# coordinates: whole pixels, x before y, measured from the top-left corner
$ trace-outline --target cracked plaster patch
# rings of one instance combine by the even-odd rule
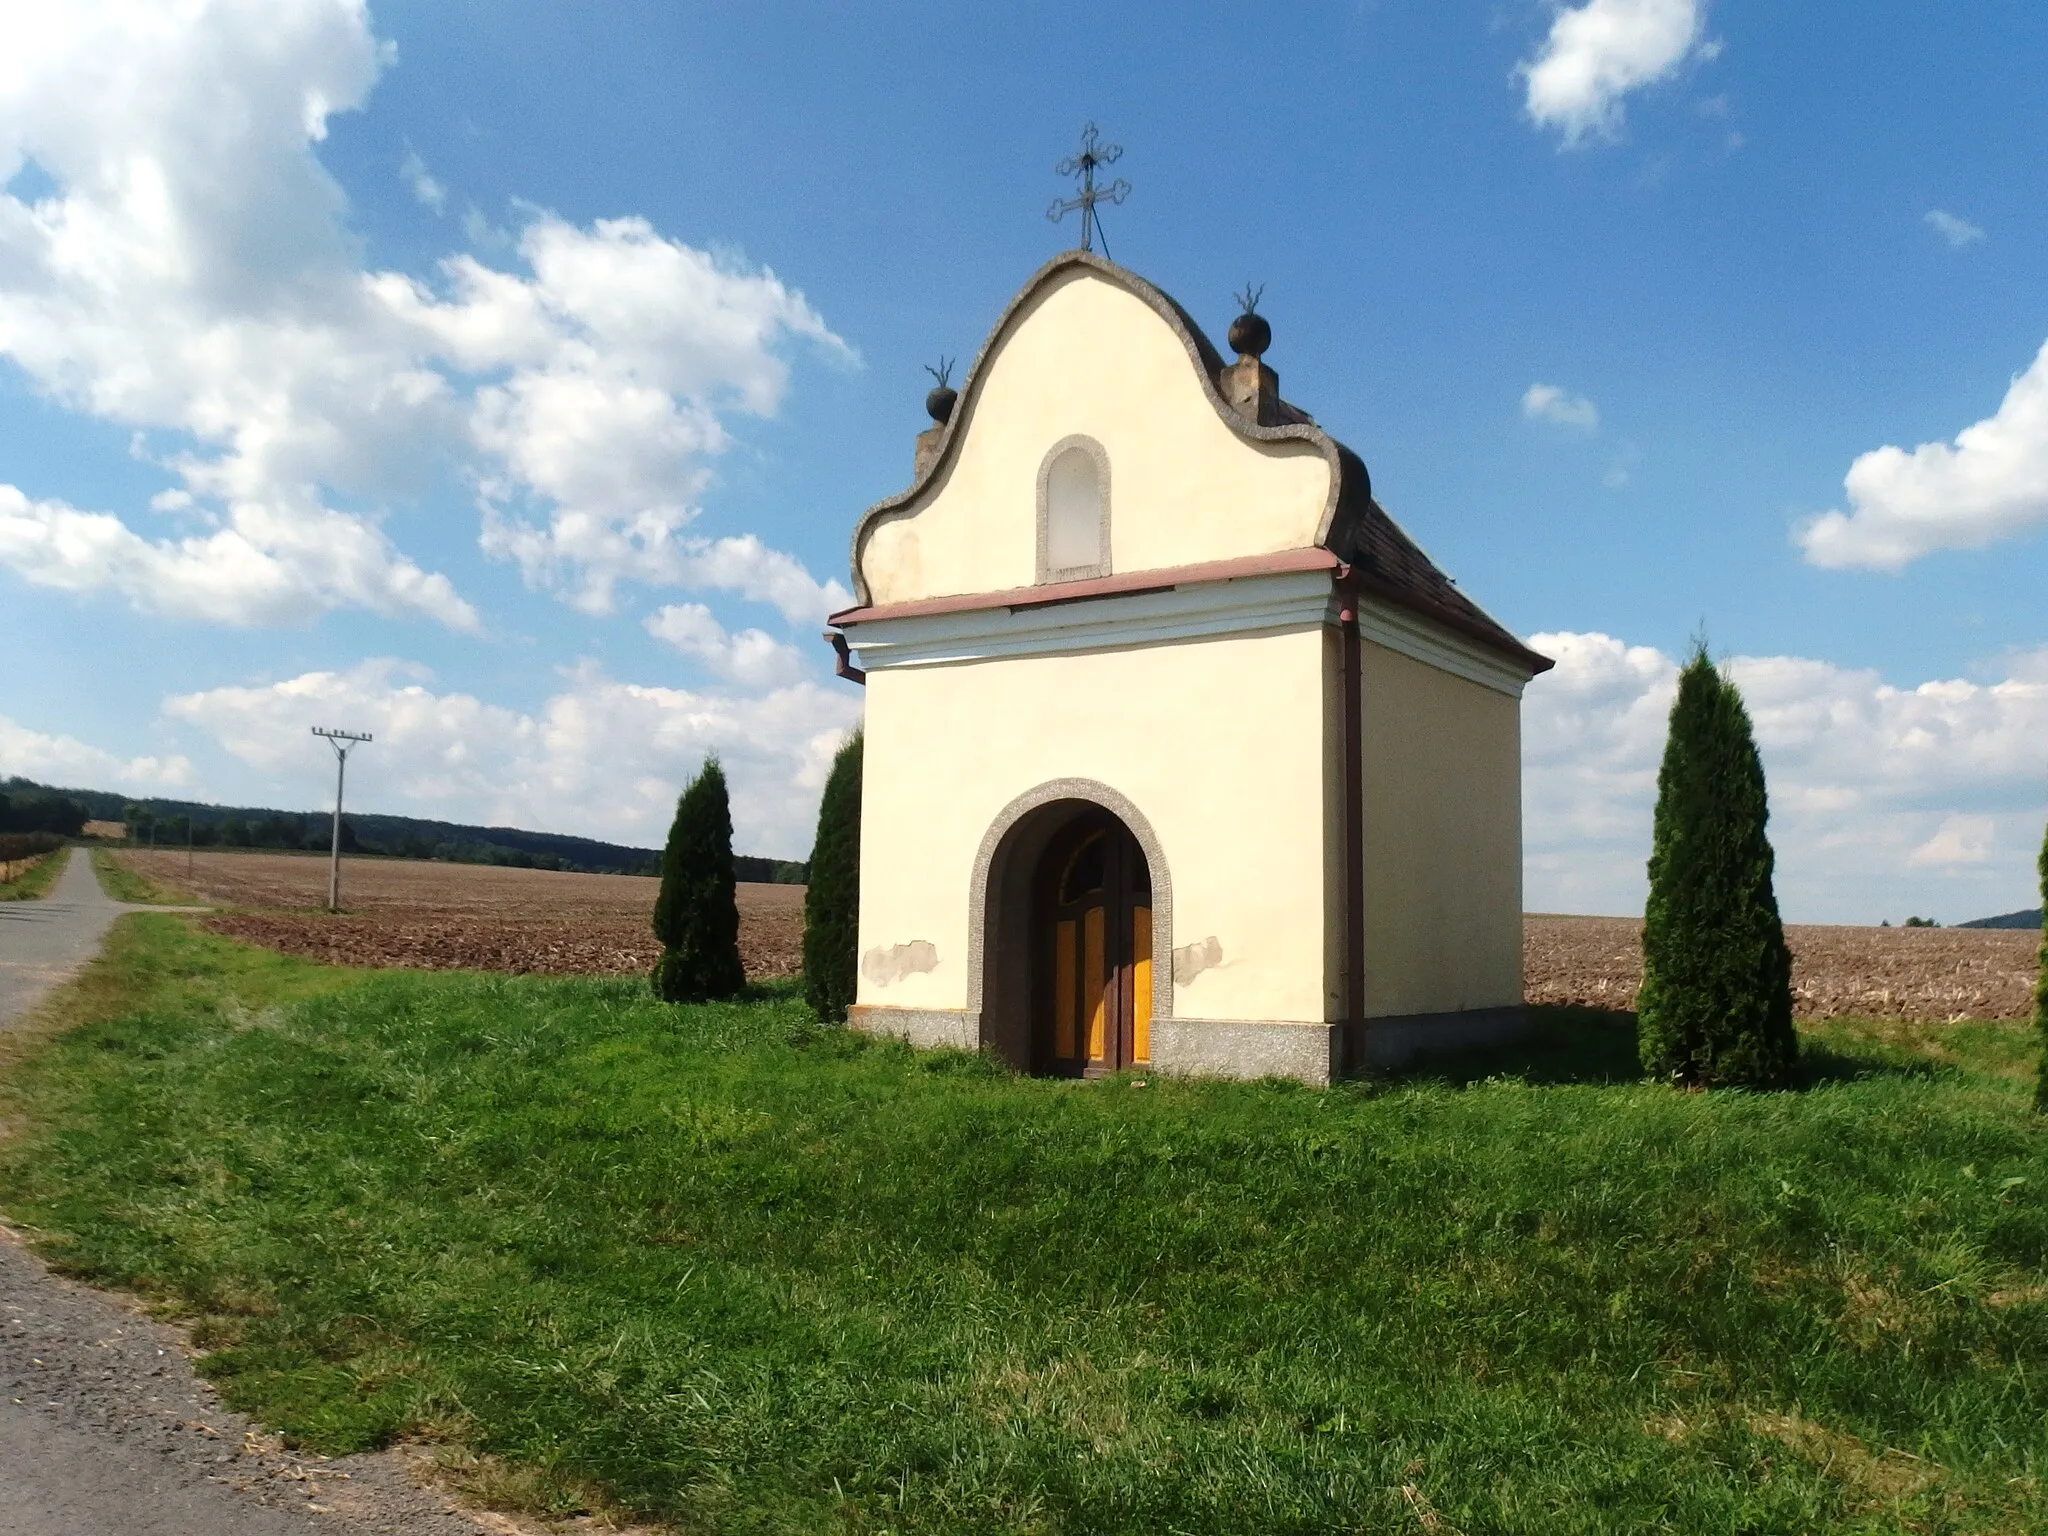
[[[938,963],[938,951],[930,941],[916,940],[885,949],[879,946],[869,949],[863,956],[861,964],[862,976],[879,987],[887,987],[909,975],[934,971]]]
[[[1175,948],[1172,953],[1174,984],[1181,986],[1189,985],[1205,970],[1220,967],[1223,963],[1223,951],[1218,937],[1211,935],[1195,943]]]

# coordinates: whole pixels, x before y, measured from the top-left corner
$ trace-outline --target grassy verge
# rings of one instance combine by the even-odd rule
[[[93,867],[103,889],[115,901],[140,904],[179,905],[191,904],[193,899],[186,893],[151,879],[134,870],[112,850],[97,848],[92,850]]]
[[[70,854],[70,850],[60,848],[12,881],[0,881],[0,902],[43,899],[54,884]]]
[[[62,1004],[76,1022],[0,1079],[21,1129],[0,1151],[0,1199],[68,1269],[171,1299],[190,1312],[228,1399],[324,1451],[425,1434],[501,1459],[529,1503],[566,1512],[592,1491],[695,1531],[1259,1532],[2026,1531],[2048,1524],[2048,1134],[2027,1109],[2024,1026],[1951,1026],[1902,1042],[1873,1027],[1831,1027],[1800,1093],[1687,1095],[1625,1079],[1619,1019],[1558,1014],[1534,1050],[1370,1088],[1019,1080],[969,1057],[917,1054],[817,1027],[791,994],[728,1007],[660,1008],[637,983],[326,971],[139,916]]]

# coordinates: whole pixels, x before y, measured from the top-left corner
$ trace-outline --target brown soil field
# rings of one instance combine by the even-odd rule
[[[189,876],[185,852],[128,850],[114,856],[141,875],[179,894],[230,909],[202,920],[213,931],[326,963],[386,967],[489,970],[529,974],[645,974],[659,953],[649,926],[658,883],[651,877],[575,873],[401,860],[343,858],[341,914],[325,912],[329,861],[321,855],[213,852],[192,855]],[[750,980],[789,976],[800,971],[803,887],[744,883],[738,887],[741,955]]]
[[[643,974],[657,956],[649,925],[657,883],[655,879],[380,859],[344,859],[342,914],[324,912],[328,862],[323,856],[262,853],[194,854],[189,878],[184,852],[129,850],[114,855],[160,885],[232,909],[203,920],[212,930],[326,963],[550,974]],[[1793,925],[1786,930],[1794,958],[1794,1010],[1804,1019],[1855,1016],[1937,1022],[1963,1018],[2017,1019],[2028,1017],[2040,936],[2025,930],[1898,929]],[[1530,914],[1525,925],[1525,977],[1529,1002],[1631,1008],[1641,973],[1639,919]],[[789,976],[801,970],[802,887],[744,884],[739,887],[742,956],[750,979]]]
[[[1937,1022],[1971,1019],[2021,1019],[2029,1016],[2041,935],[2033,931],[1787,925],[1787,941],[1793,955],[1794,1012],[1801,1018],[1865,1017]],[[1525,921],[1525,975],[1528,1000],[1533,1003],[1578,1004],[1614,1009],[1631,1009],[1641,978],[1640,919],[1530,914]]]

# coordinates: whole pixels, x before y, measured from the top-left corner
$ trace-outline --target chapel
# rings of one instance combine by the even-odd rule
[[[852,606],[829,620],[842,674],[866,684],[856,1027],[920,1044],[988,1051],[1030,1072],[1087,1077],[1125,1070],[1329,1081],[1348,1072],[1512,1034],[1523,1022],[1520,698],[1529,679],[1553,665],[1492,619],[1441,572],[1375,501],[1364,461],[1278,393],[1268,322],[1249,307],[1230,328],[1231,361],[1166,293],[1100,254],[1076,249],[1036,271],[999,318],[959,389],[933,389],[909,488],[861,514],[851,539]]]

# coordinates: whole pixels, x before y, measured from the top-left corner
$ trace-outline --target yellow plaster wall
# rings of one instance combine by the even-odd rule
[[[1522,928],[1519,703],[1509,696],[1430,667],[1368,641],[1362,644],[1366,876],[1367,1014],[1386,1016],[1517,1004],[1522,1001]]]
[[[1071,777],[1097,779],[1127,796],[1146,816],[1162,845],[1172,881],[1174,948],[1216,941],[1222,961],[1174,989],[1174,1014],[1182,1018],[1320,1021],[1326,1017],[1324,635],[1310,630],[1135,648],[874,671],[867,679],[860,948],[936,961],[882,985],[863,969],[857,1001],[864,1006],[947,1010],[966,1007],[971,874],[983,836],[1008,802],[1046,781]],[[935,958],[909,947],[930,943]]]
[[[857,554],[872,597],[878,604],[1028,586],[1036,580],[1038,472],[1050,447],[1071,434],[1090,435],[1103,445],[1110,465],[1112,572],[1146,570],[1313,546],[1329,490],[1330,469],[1317,446],[1299,441],[1253,444],[1219,417],[1181,340],[1167,322],[1138,297],[1099,273],[1079,268],[1054,279],[1021,312],[982,370],[948,468],[913,508],[876,520]]]

